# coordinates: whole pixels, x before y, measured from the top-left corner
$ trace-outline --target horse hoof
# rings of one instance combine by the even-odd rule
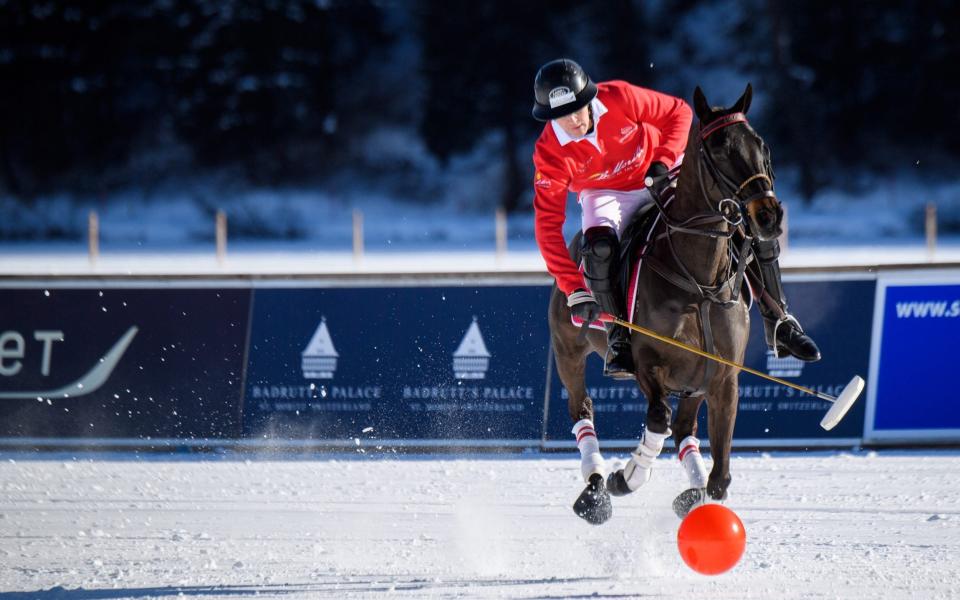
[[[632,491],[629,487],[624,476],[623,469],[619,469],[610,473],[607,479],[606,485],[607,489],[611,495],[619,497],[632,493]]]
[[[605,488],[602,475],[595,473],[589,477],[589,483],[574,503],[573,509],[576,515],[594,525],[600,525],[607,521],[612,515],[612,505],[609,494]]]
[[[706,488],[690,488],[679,494],[674,500],[672,505],[675,513],[681,519],[685,518],[690,511],[699,506],[705,504],[706,500]]]

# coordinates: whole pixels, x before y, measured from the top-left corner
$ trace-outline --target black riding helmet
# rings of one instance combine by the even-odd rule
[[[534,86],[535,102],[532,113],[534,118],[540,121],[547,121],[563,117],[579,110],[595,98],[597,94],[597,87],[576,61],[568,59],[557,59],[544,64],[537,73]]]

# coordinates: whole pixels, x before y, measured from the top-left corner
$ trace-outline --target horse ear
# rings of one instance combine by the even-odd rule
[[[738,112],[746,114],[749,109],[752,99],[752,85],[748,83],[744,92],[733,107],[732,112]]]
[[[706,98],[699,85],[694,89],[693,101],[694,99],[694,109],[700,121],[706,121],[707,117],[712,113],[712,111]]]

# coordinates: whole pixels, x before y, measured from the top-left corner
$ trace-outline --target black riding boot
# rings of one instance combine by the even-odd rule
[[[764,241],[755,240],[754,248],[758,261],[762,293],[757,304],[764,322],[766,342],[778,358],[787,355],[791,355],[803,361],[812,362],[820,360],[821,354],[817,345],[810,336],[806,335],[795,317],[788,313],[781,280],[781,275],[778,259],[780,251],[778,240]]]
[[[583,235],[582,248],[585,277],[601,309],[623,320],[625,313],[623,296],[619,289],[617,268],[619,249],[619,243],[615,230],[608,227],[595,227],[587,230]],[[624,327],[612,324],[607,324],[608,349],[605,356],[604,375],[616,378],[634,378],[634,370],[630,332]]]

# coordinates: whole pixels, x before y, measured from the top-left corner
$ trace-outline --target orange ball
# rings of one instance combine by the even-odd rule
[[[694,571],[706,575],[716,575],[727,571],[736,565],[744,553],[746,541],[745,531],[741,520],[733,511],[720,504],[706,504],[695,509],[686,516],[680,525],[677,536],[678,549],[683,560]]]

